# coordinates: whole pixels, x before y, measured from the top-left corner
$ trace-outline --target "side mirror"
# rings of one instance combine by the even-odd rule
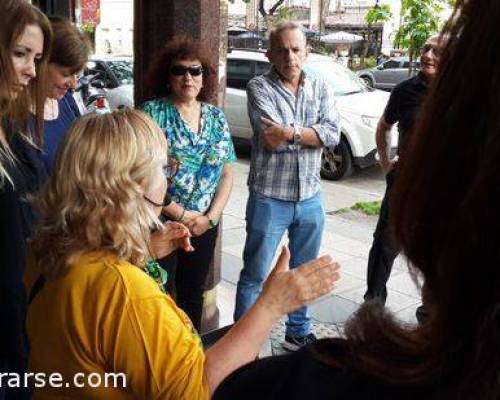
[[[106,86],[104,82],[105,81],[99,80],[94,80],[91,84],[91,86],[97,89],[104,89]]]

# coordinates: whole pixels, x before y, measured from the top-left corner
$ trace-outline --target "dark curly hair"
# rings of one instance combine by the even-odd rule
[[[166,97],[171,94],[171,89],[168,83],[168,79],[170,72],[170,68],[174,60],[183,60],[196,59],[200,61],[203,68],[203,86],[197,98],[200,101],[205,101],[210,102],[215,98],[218,86],[218,82],[216,72],[208,54],[203,48],[200,42],[184,36],[175,38],[167,44],[155,59],[154,59],[146,77],[146,83],[151,88],[150,99]]]

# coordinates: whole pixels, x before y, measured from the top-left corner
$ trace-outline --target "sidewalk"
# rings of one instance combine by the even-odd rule
[[[362,302],[365,289],[367,259],[377,218],[368,216],[352,211],[341,213],[334,213],[339,209],[349,207],[357,202],[379,200],[384,196],[385,184],[382,177],[376,175],[367,179],[359,174],[342,183],[323,181],[322,186],[326,212],[325,229],[320,254],[330,254],[341,266],[341,278],[332,293],[323,297],[310,306],[310,313],[315,330],[321,337],[332,334],[338,335],[342,329],[342,325],[358,308]],[[235,299],[236,285],[242,265],[242,254],[246,235],[245,230],[245,208],[248,195],[246,180],[248,173],[248,161],[244,159],[235,164],[235,180],[232,194],[224,213],[222,243],[222,280],[218,287],[218,302],[221,326],[231,323]],[[396,261],[388,285],[387,307],[400,319],[408,323],[416,323],[415,311],[420,302],[420,294],[408,272],[405,259],[400,256]],[[283,330],[282,324],[274,328],[270,348],[277,353]]]

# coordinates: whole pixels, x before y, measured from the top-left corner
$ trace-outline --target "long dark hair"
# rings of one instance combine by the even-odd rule
[[[391,201],[391,209],[396,238],[413,267],[422,272],[425,280],[424,294],[430,314],[429,322],[419,327],[406,327],[396,322],[380,307],[370,305],[362,308],[348,326],[346,344],[351,355],[337,364],[348,364],[357,370],[390,383],[414,383],[434,387],[434,397],[441,399],[500,399],[500,353],[498,344],[500,333],[500,211],[497,194],[500,183],[500,77],[500,53],[497,48],[500,38],[500,2],[496,0],[458,0],[454,13],[442,32],[441,38],[446,44],[437,77],[424,103],[419,123],[398,169],[398,175]],[[319,350],[320,357],[333,361]]]
[[[52,37],[52,31],[47,17],[37,8],[26,1],[14,0],[4,0],[0,7],[0,12],[4,23],[0,31],[0,61],[1,65],[0,74],[0,114],[8,117],[15,126],[22,125],[27,121],[32,107],[36,110],[37,127],[38,135],[36,139],[40,139],[42,134],[43,114],[43,109],[46,96],[47,62],[50,52]],[[36,70],[37,76],[30,82],[29,87],[18,96],[15,101],[11,101],[12,95],[4,88],[17,80],[14,72],[11,55],[16,42],[23,33],[27,25],[38,25],[43,33],[44,39],[42,59],[38,62]]]

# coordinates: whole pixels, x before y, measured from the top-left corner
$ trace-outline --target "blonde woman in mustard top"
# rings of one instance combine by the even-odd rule
[[[162,178],[167,161],[167,143],[163,133],[149,117],[139,111],[126,110],[104,115],[87,115],[78,120],[65,138],[56,161],[54,173],[38,203],[44,222],[35,233],[32,244],[32,261],[25,282],[31,298],[26,325],[31,346],[30,371],[43,374],[34,390],[34,399],[72,398],[77,399],[208,399],[219,383],[232,371],[255,358],[273,324],[288,312],[328,292],[338,277],[336,265],[327,255],[292,271],[287,271],[288,250],[284,248],[258,302],[222,339],[204,353],[199,338],[187,317],[160,288],[162,273],[152,260],[160,253],[189,248],[189,232],[183,225],[174,223],[162,227],[158,219],[167,189],[167,180]],[[62,383],[56,387],[40,384],[42,377],[56,372],[62,375]],[[114,385],[105,379],[108,373],[123,373],[126,378]],[[150,231],[157,229],[153,247]],[[94,387],[87,383],[90,374],[94,374],[90,380]]]

